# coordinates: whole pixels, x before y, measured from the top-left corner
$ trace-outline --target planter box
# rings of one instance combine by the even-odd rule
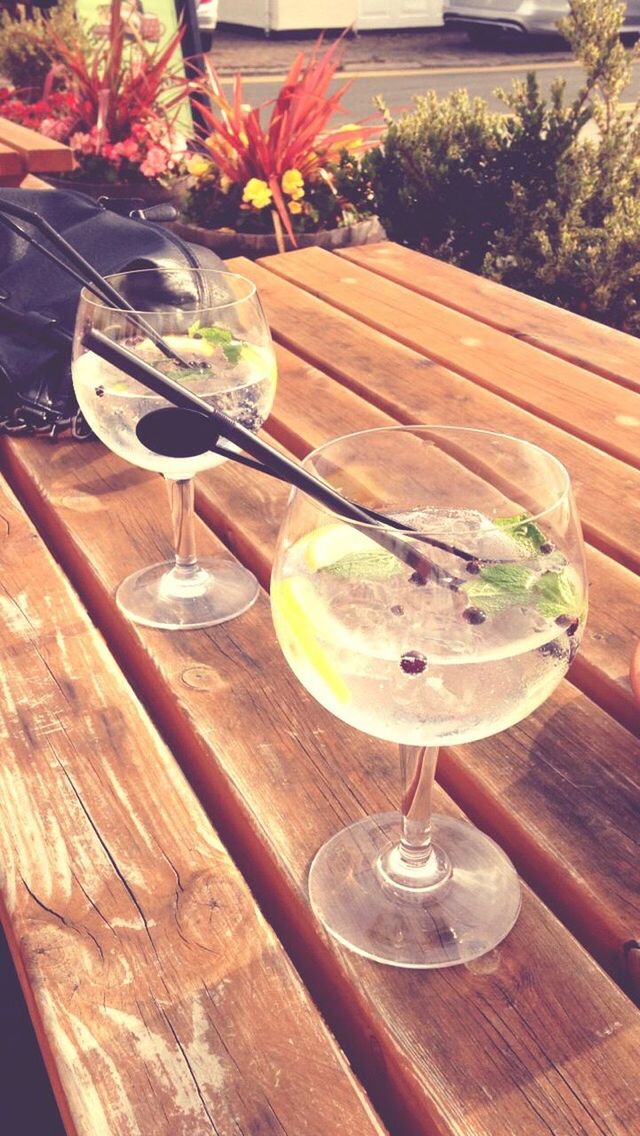
[[[182,206],[189,179],[185,177],[177,178],[167,188],[151,182],[114,183],[106,182],[92,182],[53,177],[46,175],[45,180],[54,188],[82,193],[96,200],[104,196],[113,199],[132,201],[137,203],[133,208],[165,203],[174,205],[178,209]]]
[[[254,260],[260,257],[279,253],[275,234],[260,234],[240,233],[230,229],[211,230],[182,222],[174,222],[167,226],[183,239],[203,245],[215,251],[222,257],[242,255]],[[297,246],[293,245],[285,233],[285,251],[292,251],[296,248],[317,247],[332,249],[377,242],[386,239],[386,234],[378,218],[372,217],[341,228],[323,231],[313,234],[297,234]]]

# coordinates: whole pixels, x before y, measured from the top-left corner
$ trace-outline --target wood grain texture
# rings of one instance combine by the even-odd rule
[[[320,249],[305,249],[259,261],[264,266],[348,314],[419,353],[424,359],[448,368],[528,411],[636,467],[640,465],[640,394],[526,344],[454,310]]]
[[[634,337],[472,273],[461,274],[454,266],[388,241],[381,243],[335,251],[343,258],[519,339],[636,390],[640,390],[640,342]]]
[[[35,131],[0,117],[0,141],[15,150],[21,158],[24,171],[36,173],[53,173],[67,171],[73,169],[73,153],[67,145],[49,138]]]
[[[3,572],[0,596],[1,701],[0,816],[1,907],[68,1132],[83,1136],[171,1136],[352,1133],[383,1134],[383,1130],[273,934],[186,783],[65,578],[11,496],[0,487]]]
[[[21,155],[13,148],[1,142],[0,143],[0,180],[6,183],[6,179],[14,179],[22,173],[24,168]]]
[[[35,442],[6,442],[7,465],[57,552],[106,630],[242,867],[323,1008],[340,1033],[372,1096],[384,1105],[398,1136],[539,1136],[552,1130],[555,1136],[626,1136],[639,1116],[634,1055],[639,1039],[640,1018],[629,1002],[540,903],[527,892],[523,913],[509,939],[491,956],[470,967],[433,973],[405,972],[369,964],[326,940],[309,912],[305,886],[308,863],[321,842],[349,819],[395,805],[398,793],[395,747],[372,741],[335,721],[310,699],[291,675],[276,645],[266,602],[262,599],[240,619],[208,631],[163,635],[127,624],[113,606],[112,591],[125,572],[169,549],[169,531],[160,527],[165,503],[160,479],[125,466],[97,445],[60,444],[52,451]],[[204,551],[216,548],[214,537],[199,529]],[[239,500],[235,496],[228,507],[230,525]],[[439,793],[439,808],[454,807]],[[264,478],[260,501],[269,492]]]
[[[53,191],[53,188],[49,182],[47,182],[33,174],[28,174],[22,178],[19,184],[21,188],[30,189],[46,190]]]
[[[357,320],[289,284],[274,273],[239,257],[228,263],[256,281],[276,339],[299,356],[299,397],[312,401],[314,365],[401,423],[431,422],[491,429],[529,439],[555,454],[569,469],[585,533],[590,542],[628,567],[640,572],[640,472],[506,401],[447,370]],[[322,404],[316,403],[317,420],[322,420]],[[341,426],[336,422],[334,435],[341,433]],[[278,414],[279,397],[274,410]]]

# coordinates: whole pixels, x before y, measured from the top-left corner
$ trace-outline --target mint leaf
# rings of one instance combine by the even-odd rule
[[[220,346],[229,363],[233,365],[237,364],[241,356],[243,344],[235,341],[233,333],[228,329],[218,326],[202,327],[198,319],[188,328],[188,335],[192,338],[202,339],[215,346]]]
[[[460,590],[488,615],[494,615],[512,606],[526,604],[535,608],[547,619],[554,620],[561,616],[581,617],[584,607],[577,578],[572,570],[566,567],[556,571],[549,570],[540,575],[525,566],[516,564],[484,565],[476,577],[461,586]]]
[[[201,377],[202,371],[201,367],[195,368],[185,368],[179,367],[174,369],[171,359],[168,366],[163,366],[162,361],[156,364],[156,368],[161,371],[173,380],[182,382],[196,379]]]
[[[355,553],[347,555],[322,570],[344,578],[383,579],[402,573],[405,569],[403,565],[395,555],[382,550],[365,553]]]
[[[579,592],[574,575],[569,570],[565,569],[559,572],[546,572],[537,580],[534,591],[535,602],[538,609],[546,618],[555,619],[562,615],[575,616],[580,616],[582,605]]]
[[[532,555],[536,554],[546,541],[545,535],[537,525],[528,519],[528,515],[524,513],[510,517],[500,518],[493,518],[493,522],[498,528],[508,530],[508,533],[521,549]]]
[[[537,577],[530,569],[512,563],[483,566],[476,577],[462,585],[461,590],[487,614],[495,614],[511,606],[530,601],[532,587]]]

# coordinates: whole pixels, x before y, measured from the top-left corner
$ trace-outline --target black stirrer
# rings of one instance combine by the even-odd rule
[[[150,449],[162,453],[169,438],[170,456],[191,456],[216,447],[220,436],[236,445],[258,460],[258,468],[293,485],[332,511],[348,519],[368,526],[366,532],[371,538],[424,577],[450,584],[452,576],[429,560],[407,540],[412,531],[406,524],[356,504],[288,458],[248,429],[214,408],[202,399],[96,329],[89,329],[84,336],[84,345],[106,361],[128,374],[188,416],[178,417],[167,408],[153,411],[140,420],[136,432],[140,441]],[[180,436],[180,425],[188,427],[195,445],[174,449],[172,440]],[[383,525],[404,534],[405,540],[384,530]],[[472,559],[469,554],[460,550],[463,559]],[[234,451],[224,451],[233,461]],[[450,546],[442,545],[449,553],[454,551]],[[424,540],[423,534],[416,533],[415,538]]]

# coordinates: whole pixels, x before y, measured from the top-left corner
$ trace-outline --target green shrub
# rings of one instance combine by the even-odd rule
[[[442,101],[432,91],[416,98],[414,111],[394,121],[383,106],[388,122],[383,147],[368,154],[366,161],[373,183],[378,209],[389,238],[479,271],[490,238],[506,221],[505,204],[498,190],[500,156],[506,143],[506,131],[501,117],[490,112],[482,99],[470,100],[466,91],[457,91]]]
[[[51,52],[46,48],[50,31],[54,31],[71,47],[77,46],[80,51],[86,43],[86,37],[75,15],[75,0],[61,0],[57,5],[45,11],[35,8],[33,18],[29,19],[20,10],[17,17],[12,17],[9,12],[0,13],[0,76],[18,90],[33,90],[35,99],[40,96],[45,79],[52,66]]]
[[[391,238],[603,322],[640,334],[640,112],[624,110],[619,99],[630,78],[630,60],[618,37],[624,6],[616,0],[572,0],[562,31],[585,70],[585,86],[571,103],[565,101],[564,82],[555,82],[548,99],[542,99],[535,74],[500,95],[507,107],[505,114],[492,114],[482,99],[471,102],[464,91],[441,100],[431,93],[416,100],[414,111],[390,122],[383,148],[368,156],[379,212]]]

